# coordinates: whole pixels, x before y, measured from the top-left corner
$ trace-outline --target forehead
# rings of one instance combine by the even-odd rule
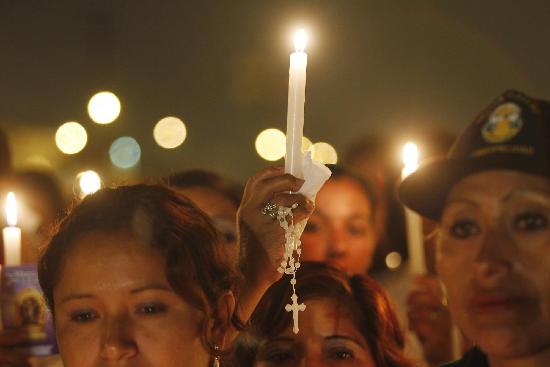
[[[550,194],[550,179],[545,177],[511,170],[491,170],[474,174],[467,176],[455,184],[452,188],[447,199],[447,203],[456,199],[467,199],[471,200],[484,199],[504,199],[516,195],[527,195],[534,194],[546,196]]]
[[[352,178],[346,177],[337,177],[339,178],[330,179],[326,182],[318,194],[316,200],[316,206],[319,210],[324,211],[324,208],[331,208],[331,210],[335,210],[335,208],[341,208],[341,210],[354,210],[371,211],[371,206],[370,199],[361,184]]]
[[[66,253],[59,276],[59,280],[56,289],[76,291],[84,288],[88,291],[107,289],[111,290],[122,289],[138,284],[147,283],[160,283],[167,284],[164,268],[166,263],[159,251],[142,243],[129,234],[124,232],[108,234],[98,233],[88,234],[76,239],[71,249]]]
[[[186,196],[211,217],[222,217],[224,216],[231,217],[236,215],[237,208],[233,202],[227,197],[218,191],[206,187],[192,186],[194,187],[176,188],[176,190]]]

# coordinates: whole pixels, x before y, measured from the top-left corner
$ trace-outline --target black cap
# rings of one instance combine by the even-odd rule
[[[419,169],[404,180],[398,188],[398,196],[405,205],[425,217],[438,220],[445,201],[451,187],[465,176],[485,170],[506,169],[550,177],[550,102],[531,98],[518,91],[509,90],[496,99],[459,135],[445,158],[431,161],[421,165]]]

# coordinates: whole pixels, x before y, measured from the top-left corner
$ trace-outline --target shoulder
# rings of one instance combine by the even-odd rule
[[[441,367],[489,367],[486,356],[478,349],[474,347],[464,354],[464,355],[460,360],[442,365]]]

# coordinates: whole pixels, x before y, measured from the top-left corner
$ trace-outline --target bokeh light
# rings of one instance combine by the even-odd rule
[[[121,109],[121,105],[119,100],[117,96],[111,92],[104,91],[106,92],[100,92],[94,95],[90,100],[88,104],[88,112],[91,119],[95,122],[99,124],[108,124],[112,122],[119,116]]]
[[[402,173],[403,178],[415,172],[418,167],[419,151],[417,145],[411,142],[407,142],[404,146],[402,152],[402,158],[404,166]]]
[[[284,133],[277,129],[271,128],[265,130],[258,134],[255,143],[256,150],[259,155],[264,159],[268,161],[275,161],[283,158],[286,152],[286,138]]]
[[[402,258],[401,253],[393,251],[395,252],[391,252],[386,256],[385,261],[386,265],[388,268],[393,270],[398,268],[402,263]]]
[[[319,142],[312,145],[309,149],[312,153],[312,159],[320,163],[325,164],[336,164],[338,160],[337,153],[334,147],[329,144],[325,142]]]
[[[313,144],[311,140],[304,136],[302,138],[302,152],[306,152],[312,145]]]
[[[101,180],[99,175],[95,171],[91,170],[80,172],[77,176],[78,186],[80,190],[80,194],[81,198],[87,195],[91,194],[95,192],[101,188]]]
[[[182,144],[185,140],[187,135],[187,131],[186,127],[184,123],[181,119],[174,117],[170,116],[162,119],[155,125],[153,133],[155,141],[157,142],[157,144],[166,149],[172,149],[177,147]]]
[[[87,140],[87,135],[86,131],[83,126],[76,122],[68,122],[63,124],[57,129],[55,137],[55,141],[57,146],[63,153],[68,154],[75,154],[79,152],[86,146]]]
[[[131,137],[126,136],[116,139],[111,145],[109,151],[110,158],[112,163],[117,167],[125,169],[130,168],[134,166],[139,162],[141,155],[141,149],[138,143],[135,139]]]

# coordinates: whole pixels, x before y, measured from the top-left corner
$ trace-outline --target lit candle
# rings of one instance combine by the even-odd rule
[[[307,40],[307,36],[304,30],[299,30],[295,35],[295,52],[290,55],[289,83],[286,140],[285,172],[289,173],[299,178],[303,178],[302,167],[302,142],[304,118],[305,89],[306,83],[307,54],[304,51]]]
[[[4,265],[9,266],[16,266],[21,264],[21,229],[17,227],[17,206],[15,196],[13,192],[9,192],[7,196],[6,205],[6,217],[8,226],[3,229],[4,262]]]
[[[407,242],[409,257],[409,264],[411,273],[416,274],[426,274],[426,269],[423,236],[422,218],[417,214],[411,210],[405,207],[405,215],[407,235]],[[418,168],[418,147],[413,143],[408,142],[403,149],[403,159],[404,167],[402,171],[402,179],[404,179]]]

